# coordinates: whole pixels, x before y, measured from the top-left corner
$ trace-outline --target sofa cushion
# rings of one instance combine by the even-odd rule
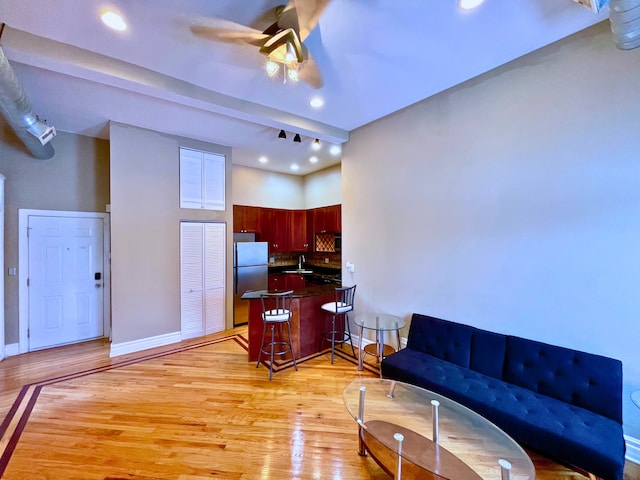
[[[622,423],[622,365],[620,361],[610,358],[512,336],[508,336],[505,363],[504,380],[508,382],[576,406],[582,407]]]
[[[433,317],[417,314],[413,314],[409,330],[407,348],[422,352],[464,367],[469,367],[470,363],[471,339],[474,328],[470,326],[447,321]]]
[[[504,335],[475,328],[473,332],[471,343],[471,348],[470,369],[498,379],[502,379],[503,373],[505,352],[506,350],[506,336]]]
[[[546,455],[581,467],[602,478],[621,479],[624,465],[624,443],[621,424],[590,411],[494,378],[409,349],[404,349],[385,358],[381,366],[383,376],[415,385],[441,394],[468,407],[493,422],[516,440]]]

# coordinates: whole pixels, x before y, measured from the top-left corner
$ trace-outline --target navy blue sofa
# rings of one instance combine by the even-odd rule
[[[521,444],[549,457],[607,480],[623,480],[625,446],[622,428],[622,363],[618,360],[513,336],[504,335],[449,321],[413,313],[408,336],[407,347],[386,357],[381,364],[381,372],[384,377],[409,383],[444,395],[470,408],[491,421]]]

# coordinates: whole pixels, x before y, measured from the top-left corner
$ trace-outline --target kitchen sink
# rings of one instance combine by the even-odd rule
[[[294,270],[286,270],[282,273],[289,274],[309,274],[313,273],[313,270],[303,269],[298,269]]]

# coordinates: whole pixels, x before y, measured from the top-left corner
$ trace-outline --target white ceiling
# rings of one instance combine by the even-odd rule
[[[0,43],[30,99],[34,112],[60,130],[108,139],[109,120],[233,147],[233,163],[301,175],[338,163],[341,157],[329,155],[327,145],[347,142],[350,131],[460,83],[607,18],[608,9],[596,14],[570,0],[489,0],[473,11],[459,11],[454,0],[333,0],[325,10],[318,25],[304,42],[323,74],[324,86],[316,90],[306,84],[270,79],[263,72],[264,58],[253,45],[233,45],[193,35],[189,26],[214,17],[250,26],[265,12],[284,1],[263,0],[0,0],[0,20],[6,24]],[[107,6],[122,12],[130,28],[122,34],[104,27],[98,15]],[[316,164],[309,163],[311,141],[319,137],[323,146]],[[317,110],[309,106],[310,98],[317,95],[323,97],[326,105]],[[270,159],[265,166],[257,162],[262,154]],[[280,129],[287,131],[287,140],[277,138]],[[294,133],[301,133],[302,143],[292,141]],[[289,170],[292,162],[301,166],[296,173]]]

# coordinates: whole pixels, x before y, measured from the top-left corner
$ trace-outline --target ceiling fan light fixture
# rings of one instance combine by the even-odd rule
[[[294,139],[293,137],[293,142],[297,143],[301,143],[301,138],[299,134],[295,134]]]
[[[295,82],[299,81],[299,74],[297,69],[287,69],[287,75],[289,79]]]
[[[277,63],[270,60],[265,64],[266,72],[269,77],[273,77],[278,71],[280,67]]]
[[[286,135],[285,131],[281,129],[279,133],[278,138],[282,139],[286,139]]]

